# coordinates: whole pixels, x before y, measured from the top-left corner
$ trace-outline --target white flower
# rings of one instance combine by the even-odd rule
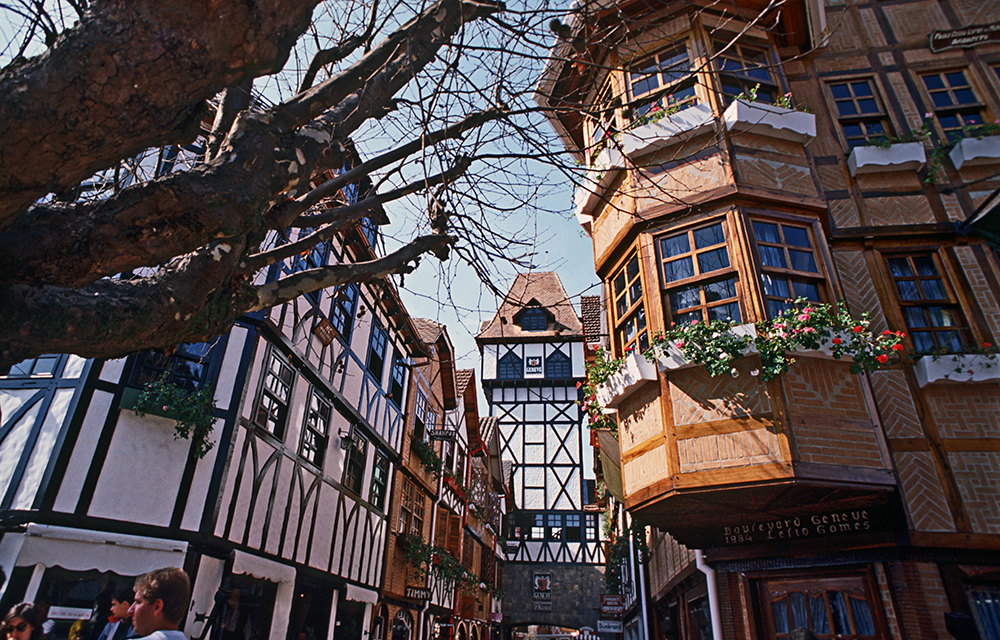
[[[754,369],[750,371],[750,375],[755,377],[759,375],[759,371],[758,369]]]
[[[734,367],[733,369],[732,367],[730,373],[733,378],[737,378],[739,375],[739,371]]]

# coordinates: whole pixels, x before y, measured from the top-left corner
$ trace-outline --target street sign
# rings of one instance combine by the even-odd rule
[[[455,430],[445,429],[432,429],[428,431],[428,433],[431,440],[450,441],[455,441],[457,432]]]
[[[600,633],[623,633],[623,628],[621,620],[598,620],[597,625],[597,631]]]
[[[603,594],[600,596],[601,600],[601,616],[620,616],[624,611],[624,605],[622,596],[614,594]]]

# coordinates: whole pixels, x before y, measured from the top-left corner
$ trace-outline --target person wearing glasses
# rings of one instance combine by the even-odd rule
[[[42,624],[45,620],[41,609],[32,602],[23,602],[14,606],[4,618],[4,629],[6,640],[42,640],[43,636]]]

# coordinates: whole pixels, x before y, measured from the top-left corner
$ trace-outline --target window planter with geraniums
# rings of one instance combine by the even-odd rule
[[[919,387],[924,387],[932,383],[944,380],[955,382],[988,382],[1000,380],[1000,350],[997,346],[987,342],[979,348],[968,348],[965,353],[925,353],[914,356],[914,371]]]
[[[441,474],[443,467],[443,461],[430,444],[421,439],[414,439],[411,444],[411,451],[418,459],[426,472],[436,477]]]
[[[206,385],[195,391],[190,391],[169,381],[169,374],[165,373],[157,379],[145,385],[136,395],[123,405],[133,410],[137,416],[142,417],[148,414],[161,416],[175,420],[175,439],[188,439],[192,441],[194,455],[201,460],[215,445],[208,440],[212,427],[217,419],[214,415],[215,403],[212,390]]]
[[[774,104],[758,102],[756,97],[757,86],[747,93],[738,95],[723,113],[722,120],[729,131],[743,131],[802,143],[806,144],[816,137],[815,115],[793,108],[790,94],[785,94]]]

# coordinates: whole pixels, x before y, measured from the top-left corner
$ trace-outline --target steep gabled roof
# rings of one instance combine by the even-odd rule
[[[485,323],[481,331],[477,337],[477,341],[494,341],[531,338],[574,337],[583,336],[583,326],[556,272],[519,273],[506,297],[493,319]],[[542,331],[523,331],[515,322],[515,318],[526,308],[536,303],[554,318],[553,328]]]
[[[602,323],[603,307],[600,296],[581,296],[581,310],[583,329],[584,333],[588,340],[588,343],[597,343],[601,342],[601,338],[604,334],[602,331]]]
[[[457,405],[457,398],[460,392],[456,392],[456,375],[454,370],[453,347],[445,325],[423,318],[413,318],[413,323],[423,341],[428,345],[434,345],[436,349],[436,358],[439,362],[440,368],[442,399],[444,410],[454,409]]]

